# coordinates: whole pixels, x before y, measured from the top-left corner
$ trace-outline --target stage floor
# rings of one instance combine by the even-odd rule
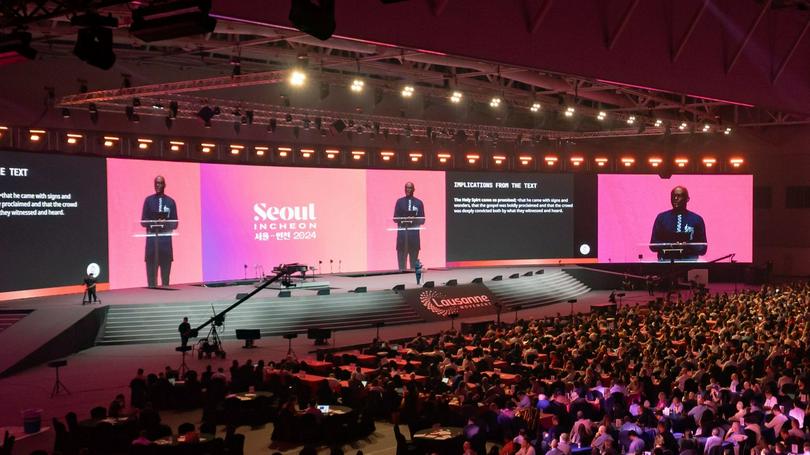
[[[255,285],[240,285],[209,287],[191,284],[170,285],[171,290],[162,289],[134,288],[106,291],[97,293],[103,305],[140,304],[181,304],[205,301],[220,301],[235,300],[236,294],[250,292],[255,289]],[[327,274],[314,277],[315,281],[327,282],[333,293],[346,292],[362,286],[366,286],[368,291],[389,290],[402,283],[406,289],[419,288],[413,272],[400,273],[395,271],[388,274],[381,274],[349,276],[345,274]],[[502,275],[506,280],[509,275],[544,269],[556,270],[561,268],[536,266],[526,267],[430,269],[422,274],[422,283],[433,280],[438,287],[452,279],[457,279],[459,284],[468,283],[479,277],[487,281],[498,275]],[[58,296],[38,297],[0,302],[0,309],[10,309],[19,308],[34,309],[48,306],[81,305],[82,295],[72,294]],[[290,288],[292,296],[316,294],[316,289],[301,289]],[[276,296],[279,289],[265,289],[260,292],[258,296]]]

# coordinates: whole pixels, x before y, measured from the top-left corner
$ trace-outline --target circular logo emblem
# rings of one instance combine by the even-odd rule
[[[579,252],[583,255],[587,255],[590,253],[591,249],[589,245],[585,243],[583,244],[581,244],[579,248]]]

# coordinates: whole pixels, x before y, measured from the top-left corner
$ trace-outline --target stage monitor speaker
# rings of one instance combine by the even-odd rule
[[[239,293],[237,294],[236,295],[236,299],[239,300],[240,300],[248,296],[248,293]]]
[[[236,329],[236,338],[245,341],[243,348],[256,348],[254,341],[261,338],[260,329]]]
[[[480,277],[476,277],[470,282],[473,283],[483,283],[483,279]]]
[[[446,282],[446,286],[456,286],[458,283],[457,279],[452,279]]]
[[[431,288],[435,287],[435,285],[434,281],[426,281],[423,285],[424,288]]]
[[[332,329],[313,328],[309,328],[307,332],[307,339],[315,340],[316,344],[326,344],[324,341],[332,337]]]
[[[399,285],[395,285],[392,289],[394,291],[404,291],[405,289],[405,285],[403,284],[397,284]]]
[[[291,297],[291,291],[287,290],[282,290],[278,292],[278,297],[282,298],[286,298]]]
[[[511,275],[508,277],[511,279],[516,279],[520,277],[520,274],[519,273],[515,273]]]
[[[63,359],[59,359],[61,360],[55,360],[48,363],[47,366],[52,368],[56,368],[63,367],[67,365],[67,360]]]
[[[536,274],[541,275],[539,274],[544,274],[544,269],[541,269],[537,271]]]
[[[326,288],[328,289],[318,289],[317,291],[317,295],[320,296],[326,295],[330,295],[331,293],[330,289]]]
[[[294,339],[298,337],[297,333],[291,332],[292,333],[287,333],[283,335],[283,338],[289,340]]]
[[[367,287],[363,286],[359,287],[357,287],[352,291],[350,292],[359,293],[367,293]]]
[[[534,272],[533,271],[529,271],[525,273],[522,275],[525,277],[530,277],[534,275]]]
[[[492,281],[501,281],[503,280],[503,276],[502,275],[498,275],[494,277],[493,276]]]

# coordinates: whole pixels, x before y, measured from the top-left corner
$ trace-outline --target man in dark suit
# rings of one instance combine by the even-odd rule
[[[397,237],[396,246],[399,270],[402,271],[406,270],[406,258],[411,268],[414,268],[417,262],[420,249],[420,230],[425,221],[424,203],[420,199],[413,197],[415,187],[412,182],[405,183],[405,197],[399,198],[396,202],[394,211],[393,220],[397,225]]]
[[[672,210],[668,210],[657,215],[653,226],[650,243],[650,249],[658,254],[658,260],[696,260],[707,251],[707,242],[705,222],[701,216],[693,212],[687,210],[687,204],[690,200],[687,188],[677,185],[671,192],[671,200]]]
[[[162,286],[168,286],[173,257],[172,240],[173,231],[178,228],[178,216],[176,202],[164,193],[166,185],[165,178],[159,175],[155,178],[154,183],[155,194],[148,196],[144,201],[141,218],[141,225],[146,228],[147,236],[145,248],[145,256],[148,287],[153,288],[157,287],[157,272],[160,268]]]

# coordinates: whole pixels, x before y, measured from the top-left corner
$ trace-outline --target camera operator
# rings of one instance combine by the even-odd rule
[[[183,322],[179,325],[178,330],[180,334],[181,338],[181,345],[184,349],[187,345],[190,335],[191,330],[191,326],[188,321],[188,317],[184,317]]]

